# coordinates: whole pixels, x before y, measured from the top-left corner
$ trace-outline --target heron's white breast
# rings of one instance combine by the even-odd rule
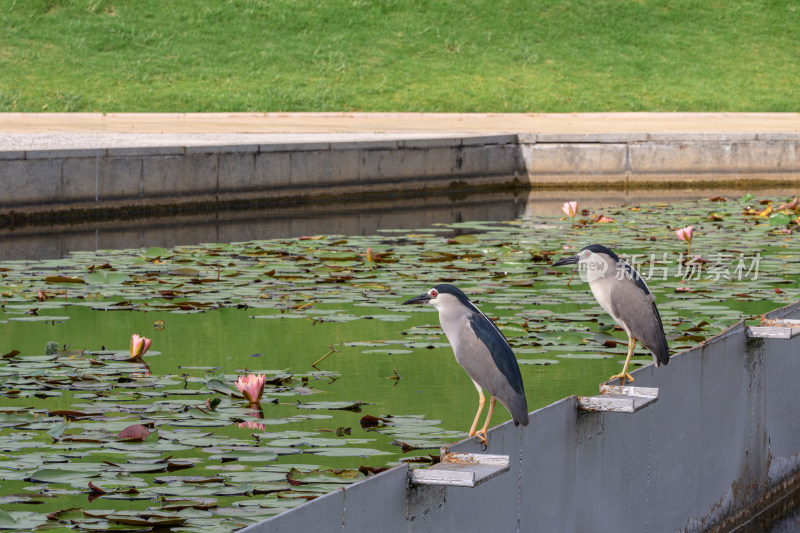
[[[442,328],[449,342],[455,351],[459,342],[458,342],[464,326],[465,322],[462,315],[458,313],[449,313],[440,307],[439,312],[439,317]]]
[[[589,282],[590,288],[595,298],[600,305],[613,319],[619,323],[612,310],[610,291],[613,281],[613,277],[609,278],[601,277]]]

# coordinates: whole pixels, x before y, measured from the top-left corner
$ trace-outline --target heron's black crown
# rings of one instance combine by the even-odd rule
[[[454,296],[463,304],[468,307],[475,307],[469,299],[461,290],[454,286],[450,284],[438,284],[432,288],[441,294],[450,294]]]
[[[620,261],[619,257],[611,250],[603,245],[597,244],[591,244],[581,249],[581,251],[588,250],[594,253],[601,253],[605,254],[609,256],[616,261]]]
[[[639,273],[627,263],[619,258],[613,251],[602,245],[596,244],[590,244],[582,249],[581,251],[588,250],[594,253],[602,253],[609,256],[618,264],[618,268],[627,275],[628,278],[634,281],[639,288],[646,294],[651,294],[651,293],[645,282]]]

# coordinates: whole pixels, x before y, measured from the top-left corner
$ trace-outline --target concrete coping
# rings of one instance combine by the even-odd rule
[[[628,144],[654,142],[689,143],[800,142],[800,132],[709,132],[566,133],[562,132],[544,133],[464,134],[443,133],[435,135],[383,134],[321,134],[299,135],[259,134],[203,134],[181,135],[146,134],[74,134],[0,133],[0,159],[40,159],[106,156],[114,157],[182,155],[188,153],[249,153],[349,150],[425,149],[458,146],[471,146],[499,144],[541,144],[564,143]]]

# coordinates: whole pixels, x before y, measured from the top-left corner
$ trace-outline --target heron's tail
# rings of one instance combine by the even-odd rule
[[[649,341],[647,347],[651,352],[655,361],[657,366],[669,364],[670,358],[669,349],[663,329],[661,318],[655,303],[653,301],[653,310],[658,323],[657,333],[655,333],[656,338]]]
[[[667,365],[670,361],[669,348],[667,342],[666,337],[662,334],[660,339],[656,346],[651,349],[651,352],[656,362],[657,366],[663,365]]]
[[[513,422],[515,426],[522,425],[527,426],[529,422],[529,418],[526,399],[522,396],[521,400],[518,398],[514,401],[509,410],[512,416]]]

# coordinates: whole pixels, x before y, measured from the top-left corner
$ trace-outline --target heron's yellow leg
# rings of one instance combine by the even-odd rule
[[[609,378],[609,382],[610,381],[619,377],[621,381],[621,385],[625,385],[625,378],[628,378],[629,382],[633,382],[634,379],[627,371],[631,358],[635,348],[636,343],[636,339],[631,335],[629,338],[627,356],[621,373],[614,375]]]
[[[477,431],[476,435],[480,438],[484,445],[484,446],[488,446],[488,440],[486,436],[486,433],[490,424],[491,417],[492,417],[496,402],[496,398],[490,395],[490,404],[487,416],[483,427],[481,430]]]
[[[469,432],[469,436],[474,436],[476,433],[476,429],[479,419],[480,415],[485,404],[485,398],[482,389],[476,384],[479,394],[479,407]]]

